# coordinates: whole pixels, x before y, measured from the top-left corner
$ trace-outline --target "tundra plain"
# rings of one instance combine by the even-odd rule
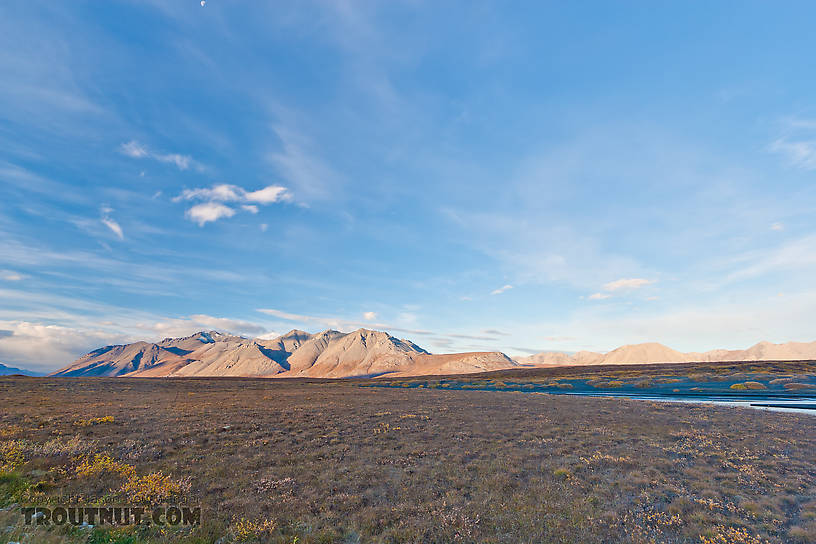
[[[327,542],[588,542],[766,543],[813,542],[816,538],[816,420],[810,415],[762,412],[751,409],[445,387],[406,387],[404,381],[381,382],[390,387],[361,387],[372,381],[211,378],[145,379],[0,377],[0,508],[0,541],[49,543],[215,543],[238,542],[308,543]],[[24,526],[20,505],[97,504],[200,504],[203,523],[195,528]],[[535,369],[525,379],[557,381],[575,370]],[[810,372],[810,366],[767,365],[771,377]],[[615,372],[665,373],[666,369],[617,368]]]

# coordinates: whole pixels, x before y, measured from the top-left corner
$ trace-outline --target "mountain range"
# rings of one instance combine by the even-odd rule
[[[501,352],[479,352],[439,355],[433,355],[410,341],[396,338],[384,332],[360,329],[350,333],[328,330],[315,334],[294,330],[272,340],[252,339],[211,331],[198,333],[182,338],[167,338],[157,343],[141,342],[103,347],[91,352],[51,375],[60,376],[192,377],[197,376],[312,377],[336,378],[444,374],[460,374],[512,368],[519,365]]]
[[[35,376],[39,376],[43,374],[23,369],[8,366],[0,363],[0,376],[16,375]]]
[[[780,344],[762,341],[744,350],[729,350],[719,349],[703,352],[679,352],[658,343],[646,343],[622,346],[607,353],[580,351],[573,354],[562,352],[543,352],[531,356],[515,358],[517,362],[526,366],[556,366],[630,364],[676,362],[706,362],[755,361],[816,360],[816,342],[809,343],[791,342]]]
[[[56,376],[151,377],[239,376],[262,377],[308,377],[331,378],[463,374],[516,368],[591,365],[778,360],[816,360],[816,342],[776,344],[761,342],[745,350],[718,350],[682,353],[658,343],[646,343],[623,346],[606,353],[580,351],[576,353],[544,352],[514,360],[501,352],[478,352],[434,355],[409,340],[398,339],[385,332],[360,329],[349,333],[329,330],[314,334],[295,329],[274,339],[247,338],[214,331],[203,331],[183,338],[167,338],[157,343],[143,342],[102,347],[87,354],[52,375]]]

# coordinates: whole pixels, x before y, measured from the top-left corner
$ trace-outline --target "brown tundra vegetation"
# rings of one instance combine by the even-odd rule
[[[0,542],[55,543],[221,543],[234,542],[313,543],[402,542],[773,543],[816,542],[816,435],[813,416],[724,407],[495,391],[417,387],[361,387],[359,382],[317,380],[205,379],[3,378],[0,389]],[[84,527],[23,525],[22,505],[201,505],[201,524],[195,527],[111,526]]]

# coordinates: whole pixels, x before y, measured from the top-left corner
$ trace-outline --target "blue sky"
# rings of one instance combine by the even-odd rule
[[[174,1],[44,2],[25,0],[0,5],[0,362],[50,370],[101,344],[167,337],[213,328],[251,336],[267,336],[292,330],[382,328],[435,352],[501,350],[515,356],[545,350],[608,350],[622,344],[657,340],[680,350],[746,347],[758,341],[816,340],[816,81],[812,68],[815,7],[810,2],[711,2],[698,4],[639,2],[297,2]]]

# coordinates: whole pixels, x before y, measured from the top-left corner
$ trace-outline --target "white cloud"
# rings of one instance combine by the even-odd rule
[[[780,231],[784,230],[784,224],[779,222],[774,222],[776,223],[771,224],[770,229],[774,231]]]
[[[654,283],[654,280],[651,280],[643,278],[625,278],[606,283],[603,287],[605,291],[613,291],[635,289]]]
[[[134,140],[119,145],[119,151],[126,156],[137,159],[143,159],[150,158],[163,163],[171,163],[181,170],[187,170],[190,166],[194,166],[201,171],[202,167],[188,155],[183,155],[176,153],[161,153],[153,152],[144,145]]]
[[[0,270],[0,279],[7,281],[21,281],[24,277],[24,276],[14,271],[10,270]]]
[[[492,295],[498,295],[503,293],[511,289],[513,289],[513,285],[511,285],[507,284],[495,290],[490,293]]]
[[[48,372],[64,366],[92,350],[107,345],[128,343],[141,340],[156,341],[166,337],[186,336],[201,330],[215,329],[221,331],[251,337],[272,334],[268,328],[260,324],[241,320],[216,317],[204,314],[198,314],[183,318],[166,319],[156,315],[133,313],[124,308],[119,308],[111,319],[89,319],[87,315],[50,310],[37,317],[27,320],[0,320],[0,362],[29,369]],[[78,324],[74,326],[62,324],[45,323],[40,320],[52,317]]]
[[[289,198],[288,197],[287,189],[282,186],[271,185],[259,190],[245,193],[245,199],[250,202],[256,202],[262,204],[268,204]]]
[[[600,293],[595,293],[589,296],[588,299],[591,300],[601,300],[611,298],[609,297],[613,296],[607,293],[602,293],[598,292]]]
[[[364,313],[363,316],[365,320],[370,321],[374,320],[378,317],[376,312],[369,311]]]
[[[224,217],[231,217],[236,213],[235,210],[225,205],[215,202],[209,202],[196,205],[187,210],[185,214],[188,219],[195,222],[201,227],[208,222],[212,222]]]
[[[186,200],[204,200],[224,202],[231,202],[243,200],[245,193],[243,189],[235,185],[225,184],[219,184],[208,188],[186,189],[178,196],[172,199],[175,202]]]
[[[101,346],[123,341],[123,336],[98,330],[87,330],[23,321],[6,321],[0,323],[0,357],[1,361],[38,371],[48,371],[58,366],[63,366],[74,360],[79,355]]]
[[[237,210],[223,203],[243,203],[240,207],[244,210],[254,214],[259,212],[258,204],[263,205],[291,199],[285,187],[274,185],[268,186],[256,191],[248,191],[236,185],[228,184],[218,184],[208,188],[185,189],[180,195],[173,198],[173,202],[196,200],[205,201],[187,210],[186,216],[202,226],[207,222],[214,221],[224,217],[232,217]]]

